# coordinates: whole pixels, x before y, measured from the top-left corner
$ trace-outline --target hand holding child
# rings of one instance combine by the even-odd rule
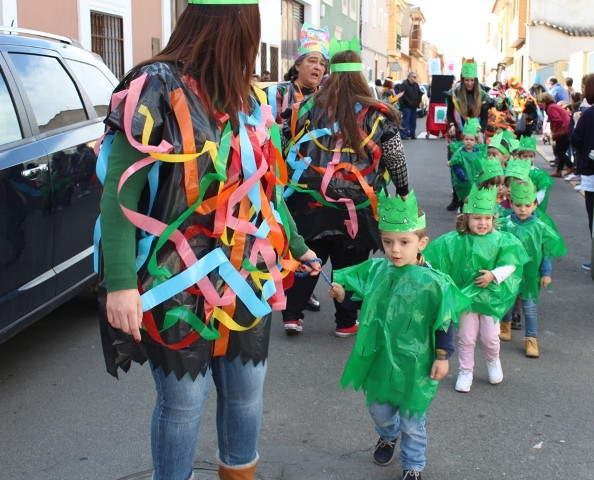
[[[487,270],[479,270],[479,271],[482,275],[476,277],[474,282],[476,286],[480,287],[481,288],[486,288],[495,278],[495,277],[491,271]]]
[[[341,304],[344,300],[345,296],[345,292],[344,288],[340,285],[336,283],[332,283],[332,287],[329,291],[329,296],[335,299]]]

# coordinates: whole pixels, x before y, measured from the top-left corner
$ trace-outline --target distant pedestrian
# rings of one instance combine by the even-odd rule
[[[566,89],[558,83],[557,77],[551,76],[547,79],[548,94],[549,93],[552,95],[555,103],[562,101],[569,102],[569,95]]]
[[[399,87],[399,93],[401,93],[399,103],[402,114],[401,136],[403,140],[409,138],[412,140],[416,139],[416,131],[417,109],[418,108],[422,97],[422,93],[417,82],[417,76],[415,72],[409,72],[407,79],[403,81]]]
[[[566,109],[556,103],[552,93],[546,93],[541,96],[541,104],[544,111],[546,111],[550,127],[551,137],[554,143],[553,148],[556,164],[556,171],[550,175],[553,177],[563,177],[563,168],[566,168],[565,176],[573,173],[573,165],[567,153],[569,146],[569,132],[570,116]]]
[[[402,197],[388,198],[381,193],[378,200],[379,229],[385,257],[370,259],[360,264],[336,271],[333,286],[329,293],[338,302],[361,309],[361,324],[353,349],[345,367],[340,383],[343,388],[351,387],[365,391],[369,411],[379,435],[373,454],[373,462],[382,466],[390,464],[395,456],[396,444],[400,436],[400,458],[403,470],[402,480],[421,480],[421,473],[426,463],[427,436],[425,426],[427,409],[435,395],[439,381],[447,375],[449,368],[448,360],[453,352],[453,328],[461,311],[468,306],[468,301],[448,277],[430,267],[424,260],[421,253],[427,244],[425,214],[418,208],[415,194],[411,191],[405,201]]]

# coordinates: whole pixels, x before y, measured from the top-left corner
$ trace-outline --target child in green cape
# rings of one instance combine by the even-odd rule
[[[539,218],[535,213],[537,206],[536,188],[531,181],[513,181],[510,186],[512,212],[501,225],[501,230],[510,232],[520,240],[529,254],[530,260],[525,264],[519,292],[525,319],[525,355],[534,358],[539,357],[539,351],[537,339],[538,330],[537,305],[540,288],[548,288],[551,284],[551,273],[552,269],[551,258],[561,256],[567,253],[567,249],[559,233],[552,227]]]
[[[489,383],[498,384],[504,379],[500,359],[499,321],[510,309],[517,295],[522,275],[522,266],[529,259],[521,243],[514,236],[504,232],[497,231],[494,227],[496,188],[484,188],[480,190],[473,186],[455,230],[439,237],[430,244],[426,250],[426,259],[434,267],[450,275],[456,284],[472,302],[471,307],[464,311],[460,319],[460,324],[458,348],[460,369],[455,388],[458,392],[470,392],[473,378],[475,346],[479,336],[483,347],[487,363]]]
[[[401,436],[400,458],[403,470],[403,479],[421,479],[421,472],[425,465],[426,436],[425,429],[426,411],[436,392],[439,381],[447,374],[449,368],[448,359],[453,352],[453,323],[457,322],[460,311],[468,306],[468,301],[448,277],[427,265],[420,253],[427,244],[425,216],[418,208],[415,195],[412,190],[404,201],[401,197],[387,198],[382,191],[378,197],[379,227],[385,258],[372,258],[358,265],[335,271],[333,287],[328,294],[339,302],[361,309],[359,329],[354,347],[346,365],[340,384],[344,388],[362,389],[366,394],[368,408],[379,436],[372,458],[377,465],[388,465],[394,458],[397,438]]]

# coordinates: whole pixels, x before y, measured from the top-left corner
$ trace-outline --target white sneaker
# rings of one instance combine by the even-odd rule
[[[488,376],[490,384],[496,384],[500,383],[503,379],[503,374],[499,357],[492,360],[487,360]]]
[[[579,181],[581,177],[579,176],[581,175],[571,174],[570,175],[566,175],[564,178],[565,181]]]
[[[583,190],[581,184],[577,184],[574,188],[574,190],[579,191]]]
[[[459,370],[459,374],[455,386],[455,390],[461,392],[469,392],[473,381],[473,372],[469,370]]]

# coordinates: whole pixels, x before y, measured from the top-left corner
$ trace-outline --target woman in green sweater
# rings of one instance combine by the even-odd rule
[[[106,289],[101,302],[102,338],[108,372],[117,375],[118,367],[128,371],[131,361],[149,361],[158,393],[151,426],[154,479],[193,479],[192,465],[197,443],[200,419],[212,378],[217,388],[218,473],[221,479],[253,479],[255,474],[271,311],[285,308],[284,290],[296,269],[317,274],[322,268],[297,232],[278,189],[287,181],[278,129],[267,105],[260,105],[250,90],[250,76],[257,56],[260,34],[260,21],[257,0],[227,0],[232,5],[221,5],[221,0],[192,0],[180,17],[167,47],[152,59],[135,67],[115,90],[106,123],[109,127],[101,148],[99,175],[105,179],[101,208],[102,284]]]

